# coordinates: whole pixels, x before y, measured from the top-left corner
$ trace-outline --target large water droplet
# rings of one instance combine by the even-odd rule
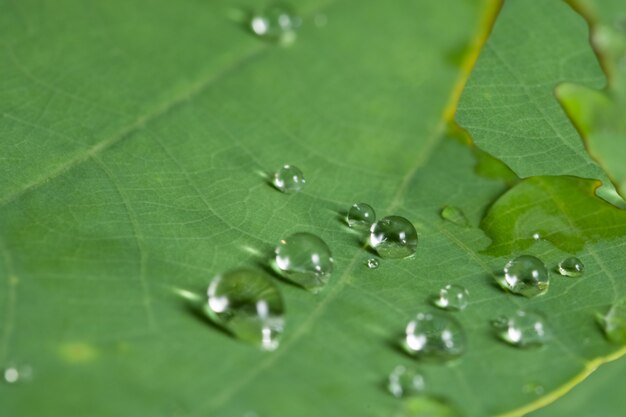
[[[536,312],[525,310],[518,310],[513,315],[500,317],[493,322],[494,327],[497,329],[497,333],[500,338],[509,344],[520,347],[527,347],[540,346],[546,342],[548,335],[544,317],[540,314]]]
[[[459,356],[464,352],[466,345],[466,340],[464,331],[459,322],[453,318],[439,312],[434,311],[432,312],[419,312],[414,319],[409,322],[406,328],[406,336],[403,345],[405,349],[409,354],[420,357],[439,359],[447,360]]]
[[[284,193],[295,193],[301,191],[306,182],[303,173],[296,167],[292,165],[284,165],[274,174],[273,183],[277,189]]]
[[[418,237],[415,227],[406,218],[399,216],[388,216],[378,221],[371,226],[370,233],[370,244],[378,253],[382,258],[405,258],[415,254],[417,245]]]
[[[425,388],[425,383],[422,374],[413,369],[407,368],[405,366],[399,365],[391,372],[388,378],[388,389],[391,394],[398,398],[422,393]]]
[[[269,41],[287,45],[296,40],[296,32],[301,23],[301,19],[295,15],[293,11],[288,6],[279,4],[275,4],[268,7],[261,12],[253,14],[250,21],[250,29],[258,36]]]
[[[533,297],[544,293],[548,290],[549,282],[549,274],[543,262],[534,256],[527,255],[523,255],[509,261],[504,268],[504,276],[498,278],[498,283],[504,288],[514,293],[529,297]]]
[[[559,273],[564,276],[573,277],[577,277],[581,275],[584,271],[584,264],[576,257],[569,257],[559,263],[557,268]]]
[[[445,206],[441,212],[441,217],[445,220],[449,221],[455,224],[462,226],[467,226],[469,223],[465,215],[461,209],[453,206]]]
[[[449,284],[442,288],[434,299],[434,304],[438,307],[449,310],[462,310],[467,307],[469,300],[469,292],[464,287],[453,284]]]
[[[293,282],[313,292],[317,292],[323,288],[327,282],[333,270],[333,265],[334,261],[329,248],[323,240],[317,236],[310,233],[303,232],[296,233],[280,241],[275,250],[275,263],[281,275]]]
[[[621,344],[626,344],[626,298],[624,298],[613,304],[606,314],[598,316],[599,321],[604,331],[606,336],[611,342]]]
[[[351,227],[369,229],[376,220],[375,210],[369,205],[365,203],[354,203],[348,211],[346,219],[348,226]]]
[[[378,260],[374,258],[371,258],[366,261],[366,264],[369,269],[377,269],[379,266],[379,262]]]
[[[205,307],[206,314],[217,324],[227,330],[241,340],[257,345],[266,350],[273,350],[278,347],[279,337],[283,330],[284,324],[284,306],[282,296],[270,277],[260,271],[244,269],[239,269],[214,277],[208,288],[208,302]]]

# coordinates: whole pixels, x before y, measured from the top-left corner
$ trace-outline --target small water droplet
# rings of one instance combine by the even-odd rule
[[[541,236],[540,233],[536,232],[532,235],[533,240],[537,241],[541,240]]]
[[[205,306],[205,311],[212,321],[242,340],[259,346],[265,350],[273,350],[277,348],[279,343],[278,339],[284,328],[284,306],[282,296],[270,277],[260,271],[244,269],[239,269],[214,277],[208,288],[208,302]]]
[[[314,16],[314,23],[316,27],[324,27],[328,23],[328,19],[326,15],[321,13],[319,13]]]
[[[605,315],[599,315],[598,319],[604,331],[606,336],[611,342],[619,344],[626,344],[626,298],[624,298],[613,304],[609,310]]]
[[[370,233],[370,244],[378,253],[382,258],[405,258],[415,254],[418,240],[418,236],[415,227],[406,218],[399,216],[388,216],[378,221],[371,226]]]
[[[530,255],[523,255],[509,261],[504,268],[504,276],[497,279],[498,283],[504,288],[514,293],[529,297],[533,297],[544,293],[548,290],[549,284],[549,275],[547,270],[542,261],[535,257]]]
[[[413,369],[409,369],[404,366],[399,365],[391,372],[388,378],[388,389],[391,394],[398,398],[422,393],[424,391],[425,387],[424,377],[420,373]]]
[[[465,215],[461,209],[453,206],[445,206],[441,211],[441,217],[445,220],[449,221],[455,224],[462,226],[468,226],[469,223]]]
[[[281,274],[289,280],[313,292],[317,292],[325,286],[333,270],[333,265],[334,261],[329,248],[325,242],[317,236],[310,233],[302,232],[293,234],[286,238],[280,241],[275,250],[275,264]]]
[[[19,373],[16,367],[10,367],[5,369],[4,374],[4,378],[6,382],[12,384],[12,383],[16,383],[19,379]]]
[[[301,19],[292,11],[290,7],[280,4],[275,4],[270,6],[258,13],[253,14],[250,21],[250,27],[253,33],[260,37],[269,41],[287,45],[293,43],[296,38],[296,32],[301,23]]]
[[[369,229],[376,220],[376,215],[374,209],[369,205],[365,203],[354,203],[350,208],[347,214],[346,221],[349,227]]]
[[[465,333],[459,322],[453,318],[437,311],[431,312],[419,312],[414,319],[409,322],[406,328],[406,335],[403,346],[408,353],[417,357],[425,357],[446,360],[459,356],[464,352],[466,345],[466,340]]]
[[[523,387],[523,392],[527,394],[541,395],[543,394],[545,390],[542,384],[531,382],[526,384]]]
[[[438,307],[449,310],[462,310],[467,307],[469,300],[469,292],[464,287],[453,284],[449,284],[442,288],[434,299],[434,304]]]
[[[283,165],[274,175],[273,184],[278,190],[284,193],[293,193],[300,192],[303,188],[306,182],[302,171],[298,168],[292,165]]]
[[[576,277],[581,276],[584,271],[584,265],[581,260],[576,257],[569,257],[559,263],[557,269],[560,274],[564,276],[572,277]]]
[[[497,331],[498,336],[504,341],[512,345],[520,347],[528,347],[539,346],[545,343],[548,337],[548,333],[543,316],[537,312],[525,310],[518,310],[513,315],[500,317],[500,318],[492,322]]]
[[[379,266],[379,262],[378,260],[374,258],[371,258],[367,260],[366,264],[369,269],[377,269]]]

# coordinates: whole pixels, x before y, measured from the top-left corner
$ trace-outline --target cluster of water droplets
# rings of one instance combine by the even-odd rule
[[[281,293],[271,277],[260,271],[240,269],[214,277],[209,287],[206,314],[213,322],[242,340],[255,344],[266,350],[276,350],[285,324],[285,310]],[[409,356],[422,360],[447,361],[460,357],[467,350],[467,339],[463,327],[453,315],[467,308],[470,301],[469,290],[457,284],[447,284],[431,297],[432,304],[442,310],[420,311],[407,323],[401,345]],[[308,232],[297,232],[282,238],[276,246],[270,265],[280,277],[314,293],[321,291],[327,284],[334,268],[334,261],[330,248],[320,237]],[[350,229],[362,234],[364,242],[381,258],[400,259],[412,257],[417,251],[418,235],[412,223],[404,217],[393,215],[377,219],[375,210],[370,204],[354,203],[347,211],[345,220]],[[550,286],[550,274],[543,261],[533,255],[521,255],[507,261],[500,274],[496,274],[497,283],[508,292],[530,298],[545,294]],[[492,324],[498,338],[510,345],[521,348],[539,347],[551,338],[544,314],[523,308],[493,320]],[[388,376],[387,388],[394,397],[424,396],[426,384],[423,374],[414,369],[399,364]],[[598,319],[610,340],[626,344],[626,300],[622,300]],[[293,165],[283,165],[272,177],[272,185],[282,193],[291,194],[301,192],[306,183],[302,171]],[[558,263],[554,270],[562,276],[580,277],[584,271],[584,264],[577,257],[569,257]],[[470,223],[461,209],[447,205],[440,213],[443,220],[466,228]],[[364,262],[368,269],[377,269],[381,262],[375,257],[370,257]],[[540,386],[531,391],[539,396],[544,387]],[[525,386],[524,390],[530,393],[531,389]]]
[[[13,364],[4,368],[2,375],[4,382],[7,384],[15,384],[30,381],[33,373],[31,365],[24,365],[18,366]]]

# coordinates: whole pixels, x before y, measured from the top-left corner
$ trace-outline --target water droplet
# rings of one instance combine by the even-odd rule
[[[369,269],[377,269],[379,266],[379,262],[378,260],[374,258],[371,258],[367,260],[366,264]]]
[[[265,350],[273,350],[277,348],[279,343],[278,339],[283,330],[284,324],[284,306],[282,296],[270,277],[260,271],[244,269],[239,269],[214,277],[208,288],[208,302],[205,306],[206,313],[214,322],[242,340],[259,346]]]
[[[441,211],[441,217],[445,220],[449,221],[455,224],[462,226],[467,226],[469,223],[465,215],[461,209],[453,206],[445,206]]]
[[[4,378],[6,382],[12,384],[12,383],[16,383],[19,379],[19,373],[16,367],[9,367],[5,369],[4,374]]]
[[[297,284],[313,292],[317,292],[323,288],[327,282],[332,272],[334,261],[329,248],[323,240],[317,236],[309,233],[301,232],[303,233],[296,233],[280,241],[275,250],[275,264],[279,271],[284,277]]]
[[[541,236],[540,233],[536,232],[532,235],[533,240],[537,241],[541,240]]]
[[[328,19],[326,15],[324,14],[319,13],[314,16],[314,23],[316,27],[323,27],[327,25]]]
[[[493,322],[497,330],[499,338],[512,345],[520,347],[528,347],[539,346],[545,343],[548,336],[544,318],[541,314],[532,311],[524,310],[519,310],[510,316],[504,316]]]
[[[523,387],[523,392],[528,394],[541,395],[543,394],[545,390],[542,384],[531,382],[526,384]]]
[[[371,226],[370,240],[370,244],[378,253],[382,258],[405,258],[415,254],[417,245],[418,237],[415,227],[406,219],[400,216],[388,216],[378,221]]]
[[[442,288],[439,292],[438,296],[435,297],[434,304],[438,307],[449,310],[462,310],[467,307],[469,300],[469,292],[464,287],[453,284],[449,284]]]
[[[432,312],[419,312],[414,319],[409,322],[406,328],[406,337],[403,344],[406,351],[413,356],[422,357],[427,357],[446,360],[459,356],[464,352],[466,344],[466,340],[464,331],[459,322],[443,313],[434,311]]]
[[[284,193],[295,193],[301,191],[306,182],[303,174],[300,169],[292,165],[284,165],[274,174],[273,185],[279,190]]]
[[[598,316],[598,319],[604,331],[606,336],[611,342],[621,344],[626,344],[626,298],[624,298],[613,304],[606,314]]]
[[[504,288],[514,293],[529,297],[533,297],[544,293],[548,290],[549,284],[549,274],[543,262],[534,256],[527,255],[523,255],[509,261],[504,268],[504,276],[498,278],[498,283]]]
[[[412,369],[407,369],[405,366],[399,365],[391,372],[388,378],[388,389],[391,394],[398,398],[423,393],[425,386],[423,375]]]
[[[564,276],[573,277],[577,277],[581,275],[584,271],[584,264],[576,257],[569,257],[559,263],[557,268],[559,273]]]
[[[250,25],[252,32],[261,38],[266,39],[272,42],[276,42],[284,45],[291,44],[296,38],[296,32],[301,23],[301,19],[295,15],[291,9],[285,5],[274,4],[259,13],[255,13],[251,18]]]
[[[346,221],[349,227],[369,229],[376,220],[375,210],[369,205],[365,203],[354,203],[350,208],[347,214]]]

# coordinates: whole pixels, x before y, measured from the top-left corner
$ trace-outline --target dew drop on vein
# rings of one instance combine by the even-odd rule
[[[346,217],[346,221],[349,227],[353,228],[364,229],[368,230],[371,226],[376,220],[376,215],[374,210],[369,204],[365,203],[355,203],[349,209]]]
[[[523,255],[510,260],[504,267],[504,275],[497,277],[498,284],[503,288],[513,293],[529,297],[533,297],[543,294],[548,291],[549,283],[549,274],[543,262],[539,259],[530,255]]]
[[[521,309],[510,315],[505,315],[495,319],[492,323],[495,328],[499,338],[509,344],[518,347],[535,347],[543,345],[549,337],[544,316],[538,312]]]
[[[389,375],[387,387],[389,392],[397,398],[408,396],[421,394],[425,388],[425,381],[423,375],[414,369],[408,368],[402,365],[397,365]]]
[[[268,41],[286,46],[293,43],[296,39],[296,33],[301,24],[301,19],[293,11],[289,6],[282,4],[274,4],[252,15],[250,21],[250,28],[254,34],[263,39]]]
[[[283,165],[274,175],[272,183],[279,191],[289,194],[300,192],[303,188],[306,182],[303,174],[301,170],[295,166],[291,165]]]
[[[319,292],[327,283],[333,270],[334,260],[327,244],[319,237],[313,234],[305,232],[300,232],[291,235],[281,240],[275,249],[275,255],[274,264],[278,273],[286,279],[312,292]]]
[[[405,218],[400,216],[389,216],[383,218],[372,225],[370,229],[370,237],[369,242],[371,247],[383,258],[393,258],[397,259],[409,257],[415,255],[418,239],[417,231],[412,223]]]
[[[439,293],[433,298],[433,302],[437,307],[448,310],[458,310],[456,311],[464,310],[467,306],[469,302],[469,291],[465,288],[459,285],[454,284],[450,284],[440,289]]]
[[[369,258],[366,262],[366,266],[370,269],[377,269],[379,266],[379,262],[377,259],[373,258]]]
[[[451,206],[446,206],[441,210],[440,214],[443,219],[460,226],[468,226],[469,222],[461,209],[457,207]]]
[[[438,311],[420,312],[416,314],[415,318],[407,324],[403,344],[405,351],[411,355],[420,358],[428,358],[444,360],[452,359],[459,356],[465,351],[466,345],[466,338],[465,333],[460,323],[450,316]]]
[[[584,271],[584,265],[581,260],[576,257],[569,257],[558,263],[557,269],[559,273],[564,276],[573,277],[578,277],[582,275]]]

